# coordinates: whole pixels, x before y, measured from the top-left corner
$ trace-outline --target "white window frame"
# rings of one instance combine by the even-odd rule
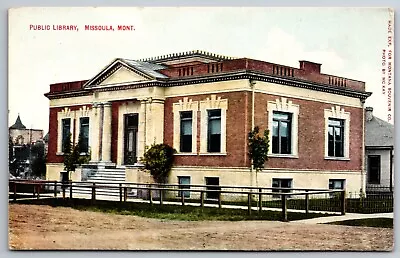
[[[76,116],[77,124],[75,134],[78,137],[79,137],[80,132],[81,128],[80,118],[85,118],[86,116],[89,120],[89,132],[88,147],[89,147],[88,151],[90,152],[91,146],[91,128],[92,124],[91,113],[91,109],[85,106],[83,106],[77,111],[76,112]],[[88,153],[80,153],[84,155]],[[76,142],[78,142],[78,138],[77,139],[76,137]]]
[[[334,160],[350,160],[349,154],[350,132],[350,114],[349,112],[345,112],[344,108],[342,108],[339,106],[334,106],[336,107],[331,107],[331,109],[325,109],[324,111],[325,125],[324,135],[325,133],[324,139],[325,137],[325,152],[324,157],[325,159]],[[344,155],[343,157],[339,157],[329,156],[328,153],[329,140],[328,137],[329,119],[339,119],[344,120]]]
[[[178,176],[177,175],[178,183],[179,187],[177,188],[181,189],[185,189],[187,188],[182,188],[180,187],[185,185],[186,184],[181,184],[180,181],[181,178],[189,178],[189,184],[186,186],[190,186],[186,189],[191,189],[190,184],[191,186],[191,176],[184,175],[180,176],[182,175]],[[177,197],[181,197],[181,195],[185,192],[183,191],[178,191],[177,193]],[[188,191],[188,196],[184,196],[184,198],[189,198],[191,197],[191,193],[192,192]]]
[[[57,135],[57,150],[56,155],[61,155],[65,154],[62,151],[62,137],[63,139],[62,130],[62,120],[65,119],[70,119],[71,123],[70,125],[71,141],[74,139],[74,127],[75,111],[71,111],[68,107],[65,107],[63,110],[57,113],[58,132]]]
[[[200,155],[226,155],[226,120],[228,105],[228,99],[220,99],[222,98],[215,95],[211,95],[211,97],[203,101],[200,101],[201,120],[200,141]],[[220,152],[207,152],[208,140],[208,110],[212,110],[215,109],[221,109],[221,145]]]
[[[294,182],[293,178],[272,178],[271,181],[271,187],[275,187],[273,186],[274,180],[280,181],[279,182],[279,187],[277,188],[281,188],[282,180],[289,180],[290,182],[290,189],[291,189],[295,188],[293,186]],[[272,195],[273,198],[279,198],[281,197],[280,193],[290,193],[294,191],[292,190],[286,190],[289,192],[284,192],[285,190],[280,189],[278,190],[272,189],[271,192],[277,194]],[[290,197],[290,195],[287,196]],[[275,192],[273,191],[275,190]]]
[[[199,107],[198,101],[193,101],[187,97],[185,97],[177,103],[173,103],[173,146],[176,151],[177,149],[177,155],[197,155],[197,119],[198,105]],[[180,143],[181,127],[181,123],[180,113],[185,111],[192,111],[192,152],[180,152]]]
[[[342,190],[346,189],[346,179],[341,178],[337,179],[339,178],[333,178],[332,180],[332,178],[328,180],[328,189],[333,190],[344,189]],[[342,188],[330,188],[330,184],[332,181],[332,183],[334,187],[334,182],[336,181],[340,181],[342,184]]]
[[[273,101],[269,101],[267,105],[268,116],[268,120],[269,140],[270,146],[268,152],[268,157],[279,157],[294,158],[298,158],[298,123],[299,109],[299,105],[295,104],[290,100],[288,102],[287,98],[282,97]],[[273,112],[279,112],[290,113],[292,118],[291,125],[292,126],[291,131],[291,154],[284,154],[272,153],[272,141],[273,119]]]

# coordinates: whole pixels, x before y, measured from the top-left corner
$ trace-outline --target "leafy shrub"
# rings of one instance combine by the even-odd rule
[[[269,143],[269,139],[268,138],[269,132],[268,130],[264,130],[264,132],[261,136],[260,131],[258,126],[256,126],[248,135],[248,143],[249,149],[248,154],[252,162],[253,167],[257,172],[263,169],[266,161],[268,160]]]
[[[170,146],[166,144],[153,144],[144,154],[142,161],[145,170],[149,171],[152,176],[157,183],[166,183],[171,169],[174,161],[174,153],[176,153],[176,150]]]

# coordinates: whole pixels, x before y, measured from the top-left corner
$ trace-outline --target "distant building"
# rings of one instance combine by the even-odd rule
[[[13,125],[9,127],[9,144],[12,145],[12,149],[9,154],[10,161],[10,172],[14,173],[23,172],[28,169],[30,160],[32,159],[31,155],[30,150],[31,145],[43,140],[43,130],[39,129],[35,129],[29,128],[28,130],[21,120],[20,115],[18,115],[17,119]]]
[[[45,152],[47,155],[48,149],[49,137],[49,133],[47,133],[43,138],[43,139],[45,146]]]
[[[39,129],[33,129],[31,128],[27,129],[25,125],[21,122],[20,116],[19,114],[16,120],[16,121],[13,125],[9,127],[9,137],[11,137],[13,144],[18,145],[22,145],[31,143],[35,143],[38,139],[43,139],[43,130]]]
[[[384,121],[374,116],[373,116],[373,107],[366,107],[366,141],[365,145],[366,149],[366,159],[367,181],[367,191],[378,191],[387,190],[392,191],[394,184],[394,141],[394,125]]]
[[[91,166],[116,175],[115,169],[122,171],[122,182],[137,182],[141,180],[139,175],[140,161],[147,147],[154,143],[166,143],[178,150],[168,183],[181,184],[229,185],[301,188],[345,188],[349,192],[365,191],[364,164],[364,101],[371,93],[365,91],[365,82],[322,73],[320,64],[308,61],[300,61],[300,68],[292,67],[246,58],[233,58],[200,51],[192,51],[139,60],[117,58],[88,80],[50,84],[50,92],[45,94],[49,100],[49,144],[46,179],[59,180],[63,165],[63,144],[70,134],[74,144],[80,138],[91,155]],[[248,153],[248,134],[254,126],[270,130],[270,141],[269,158],[266,168],[258,173],[257,181],[251,169]],[[74,172],[72,180],[85,180],[84,173]]]

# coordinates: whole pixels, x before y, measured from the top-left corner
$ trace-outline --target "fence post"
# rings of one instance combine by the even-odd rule
[[[341,193],[341,215],[345,215],[346,211],[346,193],[344,189]]]
[[[54,196],[56,199],[57,195],[57,181],[55,181],[54,184]]]
[[[178,191],[181,195],[181,201],[183,207],[185,204],[185,202],[184,191],[178,190]]]
[[[251,193],[248,193],[248,215],[251,215]]]
[[[152,185],[149,185],[148,190],[149,188],[149,199],[151,206],[153,203],[153,198],[152,189]]]
[[[33,197],[37,196],[36,195],[36,185],[35,184],[31,185],[33,186]]]
[[[222,208],[222,202],[221,193],[219,190],[218,195],[218,207],[221,208]]]
[[[96,192],[95,187],[96,189],[96,185],[94,182],[92,185],[92,197],[91,201],[92,199],[92,204],[94,204],[96,199]]]
[[[71,181],[69,186],[70,186],[69,192],[70,196],[71,197],[69,197],[71,201],[73,198],[73,186]]]
[[[13,184],[14,197],[14,201],[16,201],[17,197],[17,184],[15,181]]]
[[[205,191],[201,190],[200,195],[200,205],[203,209],[204,205],[204,192]]]
[[[163,190],[162,189],[158,190],[160,191],[159,195],[160,193],[160,205],[164,204],[163,203]]]
[[[307,216],[309,213],[309,197],[308,190],[306,190],[307,194],[306,192],[305,199],[305,212]]]
[[[124,190],[124,202],[128,201],[127,200],[127,188],[125,185]]]
[[[38,184],[36,185],[37,191],[37,199],[41,198],[40,197],[40,184]]]
[[[119,192],[120,202],[122,202],[122,183],[120,183],[119,186]]]
[[[258,199],[259,203],[258,204],[259,208],[259,212],[263,211],[262,210],[262,188],[259,188],[259,201]]]
[[[62,185],[62,188],[63,192],[62,190],[63,197],[63,201],[65,198],[65,184]]]
[[[286,194],[281,194],[282,204],[282,220],[286,222],[287,220],[288,222],[287,215],[287,198]]]

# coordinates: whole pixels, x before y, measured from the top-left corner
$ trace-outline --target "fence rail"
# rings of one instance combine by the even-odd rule
[[[139,199],[144,202],[162,205],[167,202],[174,204],[186,205],[188,204],[203,207],[210,204],[214,207],[222,208],[224,207],[247,208],[249,215],[256,209],[260,212],[264,209],[271,208],[278,208],[282,213],[282,220],[287,221],[288,209],[303,210],[307,215],[315,206],[316,200],[328,200],[330,205],[335,207],[329,211],[345,214],[346,210],[346,199],[345,190],[309,189],[295,188],[257,187],[210,185],[188,185],[166,184],[136,183],[116,183],[112,184],[87,182],[34,181],[10,180],[9,183],[10,198],[15,201],[18,199],[19,193],[32,193],[34,198],[38,199],[43,195],[57,198],[60,192],[63,199],[71,199],[76,198],[76,192],[84,191],[86,196],[90,197],[92,203],[102,199],[102,196],[109,196],[112,194],[101,190],[113,190],[114,201],[125,202],[129,199]],[[131,192],[136,192],[136,198],[130,196]],[[140,197],[138,193],[142,191]]]

